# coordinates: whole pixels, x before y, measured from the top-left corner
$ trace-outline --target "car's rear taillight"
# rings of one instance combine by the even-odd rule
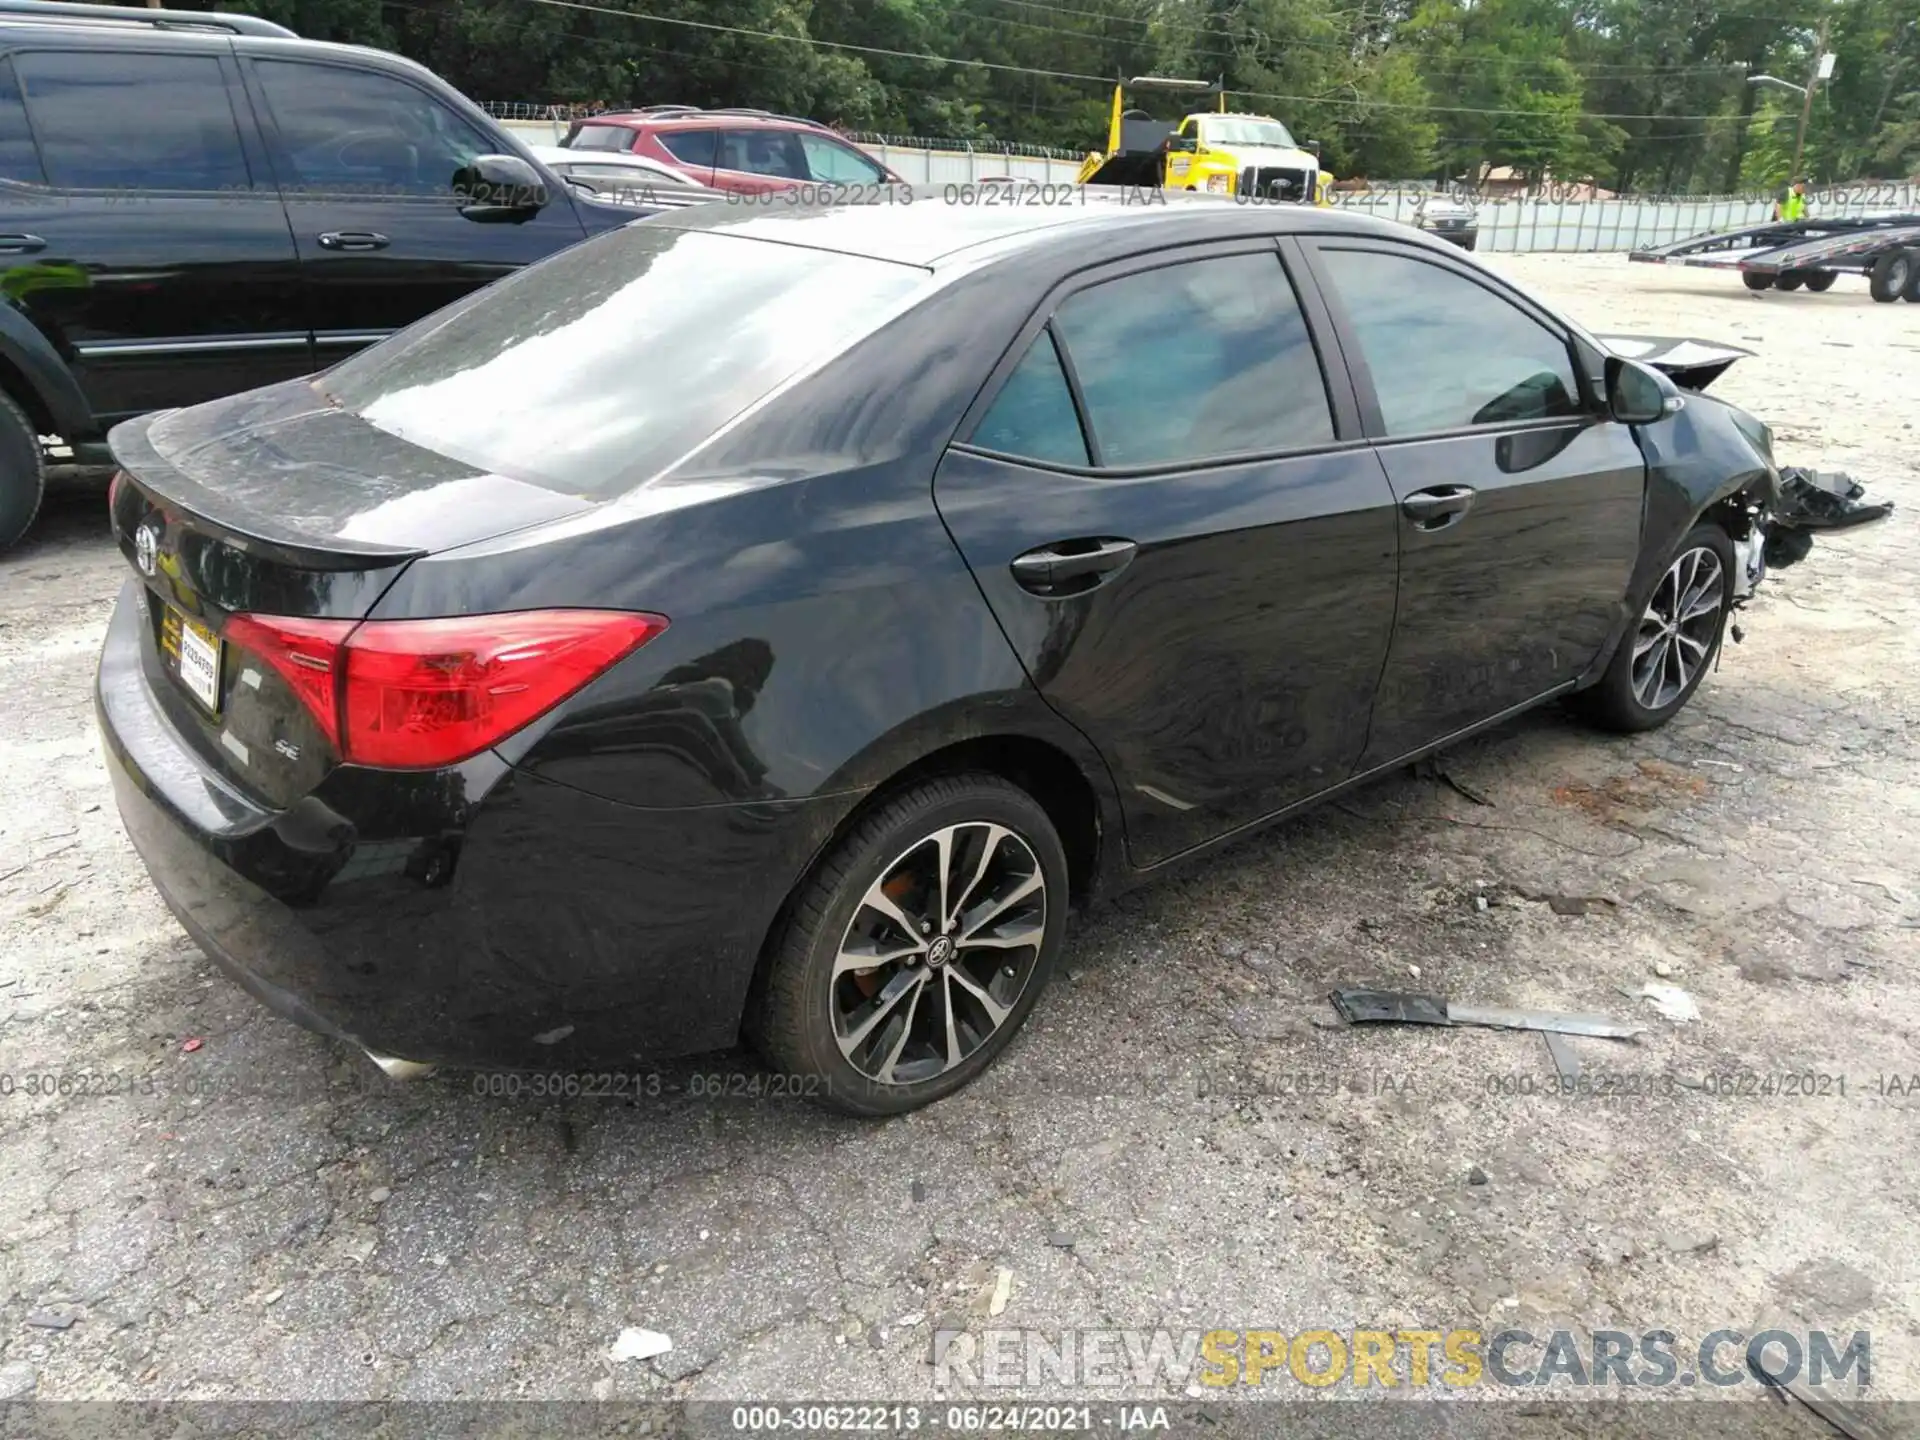
[[[667,627],[663,616],[574,609],[431,619],[360,622],[235,615],[227,622],[226,638],[270,663],[306,705],[345,761],[375,768],[435,768],[455,763],[489,748],[557,705]]]

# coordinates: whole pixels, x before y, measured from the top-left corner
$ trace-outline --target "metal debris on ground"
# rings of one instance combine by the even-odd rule
[[[1402,1023],[1547,1031],[1607,1038],[1629,1039],[1647,1029],[1643,1024],[1599,1015],[1539,1010],[1524,1010],[1457,1004],[1435,995],[1340,988],[1329,995],[1334,1009],[1350,1024],[1373,1023]]]
[[[1580,1062],[1570,1043],[1554,1031],[1543,1032],[1543,1037],[1550,1056],[1562,1081],[1568,1084],[1577,1081],[1581,1072]]]
[[[1648,982],[1636,994],[1649,1001],[1662,1016],[1677,1023],[1688,1023],[1700,1019],[1700,1011],[1697,1003],[1690,993],[1680,987],[1664,983]]]

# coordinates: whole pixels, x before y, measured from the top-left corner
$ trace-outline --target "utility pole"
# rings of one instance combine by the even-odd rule
[[[1823,16],[1812,69],[1803,96],[1803,106],[1796,137],[1794,155],[1789,175],[1789,184],[1801,178],[1801,163],[1814,93],[1820,77],[1829,38],[1829,19]]]

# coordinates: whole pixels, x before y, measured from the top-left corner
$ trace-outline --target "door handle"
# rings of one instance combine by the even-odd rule
[[[318,238],[318,242],[323,248],[342,251],[374,251],[386,248],[391,242],[387,236],[374,232],[350,231],[322,233]]]
[[[1049,597],[1081,593],[1100,583],[1100,577],[1116,572],[1130,562],[1137,552],[1137,545],[1130,540],[1109,538],[1062,541],[1024,553],[1009,563],[1017,583],[1034,594]]]
[[[1476,493],[1471,487],[1460,485],[1436,486],[1410,494],[1401,501],[1402,512],[1422,530],[1441,530],[1456,522],[1470,510]]]
[[[43,238],[34,235],[21,233],[0,234],[0,253],[23,254],[36,252],[45,248],[47,243]]]

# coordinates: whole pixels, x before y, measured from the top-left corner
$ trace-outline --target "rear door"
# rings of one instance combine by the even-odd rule
[[[806,155],[797,132],[768,127],[727,129],[717,132],[712,185],[736,194],[776,193],[805,183],[809,177]]]
[[[810,180],[826,184],[873,185],[886,182],[889,176],[882,166],[852,146],[826,135],[802,132],[798,137]]]
[[[1344,377],[1324,367],[1306,318],[1318,310],[1310,292],[1297,292],[1272,240],[1162,252],[1078,278],[1051,298],[1011,348],[936,475],[936,502],[1001,624],[1046,699],[1099,746],[1119,783],[1133,863],[1151,865],[1349,777],[1361,752],[1394,612],[1396,527],[1391,487],[1360,430]]]
[[[101,35],[83,49],[31,44],[0,63],[0,125],[13,132],[5,146],[7,183],[0,186],[0,283],[7,296],[72,362],[75,376],[102,425],[153,409],[187,405],[307,372],[312,364],[292,237],[245,107],[228,41],[211,37],[175,36],[161,52],[144,36]]]
[[[481,154],[500,153],[500,143],[410,76],[337,62],[273,58],[264,52],[246,56],[247,79],[286,202],[319,362],[323,367],[488,283],[581,240],[586,232],[567,194],[555,193],[527,219],[511,221],[469,219],[454,188],[455,174]]]
[[[1572,338],[1558,321],[1468,264],[1420,247],[1362,240],[1324,239],[1312,248],[1365,417],[1399,505],[1400,603],[1365,765],[1383,763],[1546,694],[1576,678],[1596,656],[1619,616],[1640,544],[1646,467],[1631,430],[1608,419],[1576,361]]]

